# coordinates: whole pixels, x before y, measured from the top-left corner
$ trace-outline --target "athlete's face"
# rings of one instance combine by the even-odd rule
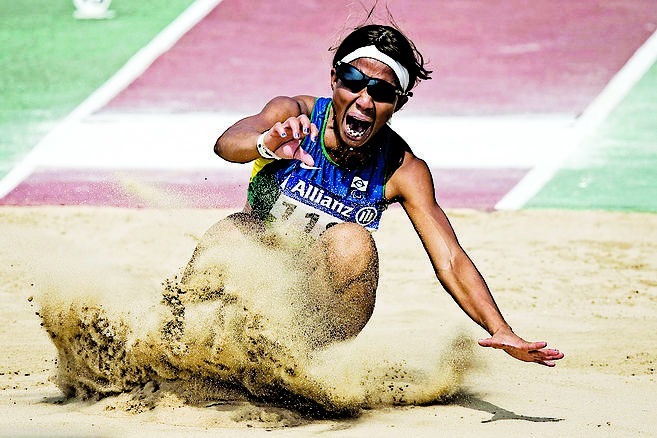
[[[393,115],[398,98],[396,95],[393,99],[373,99],[368,92],[367,87],[354,91],[344,84],[333,68],[331,76],[331,83],[333,90],[333,108],[335,120],[334,130],[342,143],[349,147],[358,147],[363,145],[387,123]],[[388,66],[377,60],[369,58],[359,58],[349,63],[370,78],[383,80],[397,88],[394,72]]]

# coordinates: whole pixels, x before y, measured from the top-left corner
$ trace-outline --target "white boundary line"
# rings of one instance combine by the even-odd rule
[[[31,174],[37,162],[36,158],[49,143],[51,138],[55,138],[74,124],[101,108],[138,77],[161,55],[172,47],[180,38],[214,9],[223,0],[196,0],[172,22],[157,35],[149,43],[130,58],[126,64],[107,81],[78,106],[45,136],[0,182],[0,198],[5,196]]]
[[[51,137],[49,143],[32,162],[33,166],[66,169],[78,168],[95,169],[195,169],[207,167],[222,168],[232,164],[218,158],[213,151],[214,140],[234,122],[249,114],[197,112],[169,114],[101,113],[87,117],[79,123],[71,124],[62,136]],[[404,115],[391,122],[392,127],[410,144],[414,151],[432,167],[467,168],[504,168],[511,167],[530,168],[542,162],[553,151],[552,144],[561,144],[562,132],[572,127],[573,118],[569,116],[439,117]],[[184,144],[184,154],[180,153]]]
[[[612,111],[626,96],[657,60],[657,30],[633,55],[623,67],[612,79],[603,90],[586,109],[574,125],[572,135],[568,140],[567,147],[563,148],[561,153],[557,154],[549,160],[531,169],[523,179],[496,204],[495,209],[502,210],[512,210],[521,208],[544,187],[562,166],[566,160],[582,143],[609,115]]]

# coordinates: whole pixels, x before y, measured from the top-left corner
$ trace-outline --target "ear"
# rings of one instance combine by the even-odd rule
[[[336,73],[335,68],[332,68],[331,71],[331,89],[334,90],[337,82],[337,77]]]
[[[409,98],[409,96],[408,95],[398,96],[397,102],[395,108],[395,112],[401,109],[403,105],[407,103]]]

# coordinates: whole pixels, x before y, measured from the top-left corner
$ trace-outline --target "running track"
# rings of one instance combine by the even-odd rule
[[[267,98],[281,94],[327,94],[330,53],[326,51],[363,12],[351,2],[332,2],[330,10],[320,1],[287,1],[284,8],[275,2],[223,0],[142,73],[105,104],[80,117],[68,131],[51,137],[30,171],[0,202],[11,205],[76,204],[92,205],[139,206],[159,205],[166,193],[173,204],[192,207],[235,207],[243,202],[248,166],[235,167],[221,164],[208,151],[221,128],[238,117],[258,110]],[[410,34],[435,71],[433,80],[420,84],[411,103],[397,116],[400,130],[419,154],[433,166],[438,196],[443,206],[491,209],[541,158],[540,148],[558,147],[558,138],[539,138],[573,122],[652,33],[657,22],[657,5],[653,0],[608,2],[536,0],[529,7],[521,0],[494,2],[484,0],[427,2],[408,0],[389,6],[398,24]],[[114,154],[102,155],[109,148]],[[470,131],[481,129],[480,136]]]

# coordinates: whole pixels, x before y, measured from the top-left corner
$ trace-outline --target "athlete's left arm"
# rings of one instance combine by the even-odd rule
[[[421,240],[434,268],[437,278],[458,304],[473,320],[486,330],[491,336],[478,342],[482,346],[502,349],[512,356],[522,361],[535,362],[548,366],[554,366],[556,361],[564,356],[557,350],[546,348],[547,342],[528,342],[516,335],[504,319],[489,289],[477,268],[461,246],[447,217],[436,201],[431,173],[426,163],[410,153],[406,153],[403,163],[389,180],[386,195],[399,199]]]

